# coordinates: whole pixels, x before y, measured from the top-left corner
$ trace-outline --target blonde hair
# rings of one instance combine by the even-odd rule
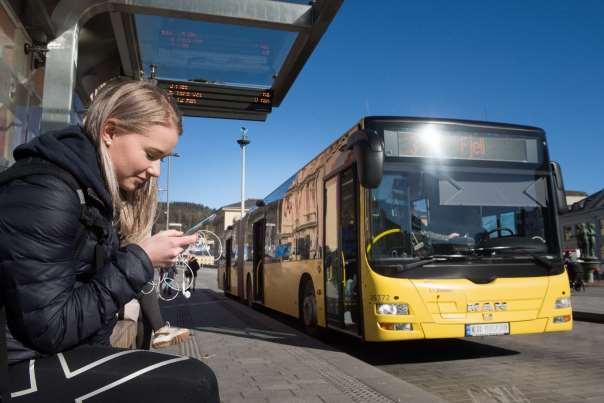
[[[94,98],[86,114],[84,121],[85,131],[97,147],[102,170],[107,187],[112,198],[114,213],[114,222],[118,227],[122,244],[136,243],[149,236],[154,222],[157,208],[157,178],[152,178],[142,187],[132,192],[125,192],[120,189],[110,156],[106,145],[102,140],[102,134],[106,124],[111,118],[117,132],[144,134],[149,127],[157,125],[176,128],[180,136],[182,132],[182,122],[180,113],[172,97],[167,93],[150,82],[129,80],[108,82],[95,92]]]

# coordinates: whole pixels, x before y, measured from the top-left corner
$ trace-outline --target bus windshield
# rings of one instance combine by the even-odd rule
[[[557,250],[556,234],[548,195],[547,176],[531,170],[479,169],[468,167],[440,167],[431,171],[421,170],[415,165],[406,168],[386,169],[379,187],[370,191],[368,228],[370,237],[366,249],[370,261],[389,259],[413,260],[442,256],[495,256],[556,254]]]

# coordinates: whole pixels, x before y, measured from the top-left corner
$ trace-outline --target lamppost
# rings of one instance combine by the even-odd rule
[[[248,144],[250,144],[250,141],[247,136],[247,130],[245,127],[241,127],[241,137],[236,141],[240,146],[242,153],[241,152],[242,158],[242,162],[241,185],[241,219],[244,215],[245,191],[245,149]]]
[[[173,154],[168,155],[168,172],[167,176],[166,197],[166,230],[170,229],[169,228],[170,214],[170,207],[169,188],[171,173],[172,156],[173,157],[179,157],[181,156],[177,153],[173,153]]]

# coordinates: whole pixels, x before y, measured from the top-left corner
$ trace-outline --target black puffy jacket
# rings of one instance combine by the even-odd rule
[[[0,187],[0,287],[7,314],[8,361],[13,363],[41,355],[57,353],[82,344],[108,344],[118,310],[136,295],[153,276],[152,264],[143,249],[134,244],[120,247],[118,235],[111,223],[113,214],[110,196],[103,181],[95,146],[79,127],[71,127],[61,131],[44,134],[17,148],[14,154],[16,160],[43,159],[71,173],[86,192],[86,204],[99,212],[107,230],[104,235],[85,226],[80,219],[81,207],[77,193],[60,178],[50,175],[34,175],[12,181]],[[104,258],[101,267],[96,267],[94,253],[100,251]]]

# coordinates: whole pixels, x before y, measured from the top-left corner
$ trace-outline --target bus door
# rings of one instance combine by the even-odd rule
[[[225,260],[225,272],[223,288],[225,290],[230,290],[231,278],[231,262],[232,244],[233,242],[231,237],[226,240],[226,244],[225,251],[226,249]]]
[[[253,224],[253,275],[254,297],[255,301],[263,302],[264,295],[263,282],[263,267],[266,225],[266,219],[262,219]]]
[[[361,328],[360,324],[359,287],[360,280],[358,266],[358,255],[357,196],[356,183],[354,171],[352,167],[325,182],[325,211],[324,224],[325,232],[324,247],[325,289],[327,324],[332,327],[336,327],[358,335]]]

